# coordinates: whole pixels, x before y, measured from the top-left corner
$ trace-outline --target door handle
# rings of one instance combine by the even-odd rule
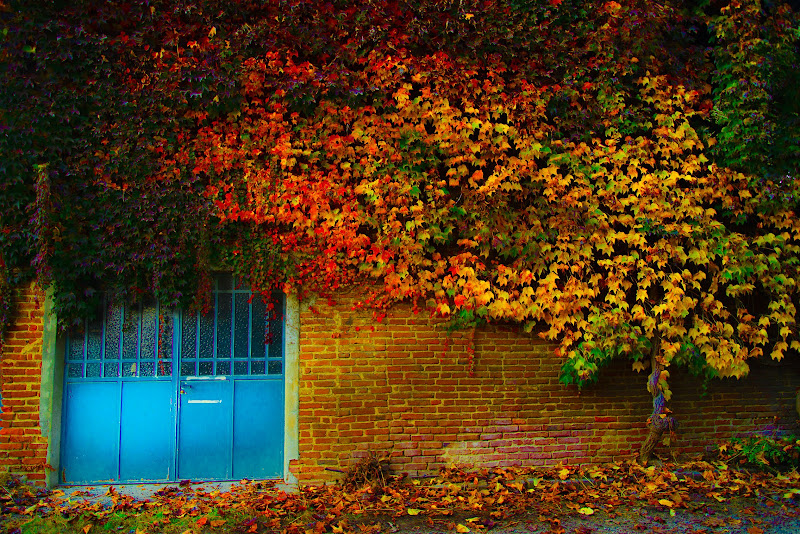
[[[184,378],[184,380],[191,381],[226,381],[229,377],[222,375],[220,376],[189,376]]]

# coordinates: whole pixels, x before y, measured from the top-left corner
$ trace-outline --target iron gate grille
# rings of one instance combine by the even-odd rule
[[[68,379],[83,379],[150,377],[169,377],[172,373],[173,337],[173,310],[164,310],[156,303],[144,303],[123,306],[105,302],[101,314],[83,324],[83,328],[73,331],[67,338],[66,371]]]
[[[262,376],[267,375],[280,376],[283,372],[282,318],[276,310],[283,310],[283,295],[273,295],[270,302],[244,288],[237,287],[236,278],[229,276],[217,277],[213,305],[207,314],[184,313],[181,323],[181,343],[180,376]]]

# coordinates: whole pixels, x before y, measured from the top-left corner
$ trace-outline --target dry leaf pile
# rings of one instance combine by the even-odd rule
[[[164,525],[177,518],[197,518],[193,532],[223,532],[309,534],[396,531],[398,523],[412,519],[421,525],[453,530],[461,534],[489,529],[524,515],[549,524],[553,532],[563,532],[559,520],[565,516],[590,516],[599,512],[613,517],[617,508],[632,506],[664,511],[677,510],[697,511],[707,506],[739,497],[769,502],[784,514],[797,515],[795,497],[800,491],[800,473],[776,475],[735,470],[722,463],[699,462],[645,467],[632,461],[594,466],[542,468],[510,468],[469,471],[454,468],[442,471],[438,477],[421,480],[388,475],[382,470],[372,483],[354,485],[355,478],[349,477],[350,483],[300,487],[297,492],[289,493],[279,490],[271,483],[243,481],[227,491],[206,491],[184,484],[160,490],[149,500],[136,500],[110,489],[104,503],[65,497],[60,490],[38,499],[32,494],[23,495],[19,502],[0,497],[4,513],[29,514],[61,514],[66,517],[80,517],[100,526],[112,514],[122,512],[131,514],[159,510]],[[148,534],[161,532],[157,520]]]

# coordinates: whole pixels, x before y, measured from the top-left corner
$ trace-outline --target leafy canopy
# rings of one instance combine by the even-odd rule
[[[4,16],[2,110],[4,163],[0,200],[4,215],[0,246],[13,278],[35,274],[53,286],[59,315],[66,322],[90,309],[97,290],[126,295],[153,293],[164,301],[185,305],[197,299],[212,267],[230,267],[264,293],[276,287],[329,294],[342,286],[372,281],[363,304],[380,309],[407,300],[460,326],[512,321],[559,343],[565,382],[585,384],[613,357],[630,357],[638,370],[654,345],[659,367],[680,363],[708,376],[744,376],[749,359],[763,355],[776,359],[797,348],[798,256],[800,249],[797,86],[798,18],[789,6],[747,0],[730,2],[562,1],[476,1],[266,2],[228,1],[124,3],[87,1],[65,4],[14,5]],[[668,397],[666,370],[654,378]]]

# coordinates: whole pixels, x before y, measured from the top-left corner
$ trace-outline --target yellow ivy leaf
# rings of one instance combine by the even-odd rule
[[[800,494],[800,488],[790,488],[788,492],[784,494],[784,498],[787,499],[791,499],[795,496]]]
[[[594,514],[594,510],[592,508],[588,507],[583,507],[579,509],[578,508],[578,512],[583,515],[592,515]]]
[[[407,511],[408,515],[414,516],[418,515],[421,511],[420,509],[408,508]]]
[[[469,528],[462,524],[458,524],[456,527],[456,531],[460,534],[465,534],[470,532]]]

